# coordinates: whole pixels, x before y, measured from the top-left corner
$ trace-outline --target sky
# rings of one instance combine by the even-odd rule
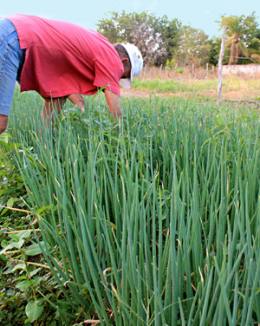
[[[137,12],[146,11],[157,16],[167,15],[169,19],[177,18],[184,24],[201,29],[211,37],[220,35],[218,23],[222,15],[248,15],[255,11],[259,25],[260,25],[260,0],[171,0],[112,0],[91,0],[73,0],[67,1],[63,0],[46,0],[42,1],[32,0],[11,0],[7,1],[2,1],[0,8],[0,16],[6,17],[17,13],[32,14],[49,18],[67,21],[78,24],[95,30],[97,22],[103,18],[109,18],[112,11],[120,12],[124,10],[128,12]]]

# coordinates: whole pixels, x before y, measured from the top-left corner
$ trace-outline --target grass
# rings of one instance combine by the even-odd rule
[[[39,244],[49,267],[71,312],[78,308],[77,320],[98,319],[103,325],[252,325],[260,322],[260,303],[259,284],[260,261],[259,252],[260,208],[259,193],[260,161],[259,141],[260,129],[258,112],[246,108],[234,110],[227,106],[217,107],[210,103],[156,98],[124,100],[124,118],[120,123],[113,121],[106,111],[103,100],[87,101],[87,111],[82,114],[68,107],[50,129],[43,128],[37,111],[33,113],[34,105],[39,99],[25,96],[19,105],[20,97],[16,102],[9,132],[18,149],[16,157],[27,192],[28,209],[37,217],[43,243]]]
[[[217,81],[215,80],[206,80],[188,81],[166,80],[159,80],[153,79],[155,80],[135,80],[133,83],[133,87],[136,89],[146,90],[160,92],[164,93],[165,92],[198,92],[206,90],[215,90],[217,86]]]
[[[216,97],[218,81],[216,77],[208,79],[195,79],[185,78],[161,79],[157,78],[151,79],[136,79],[133,84],[133,89],[147,92],[151,94],[159,94],[176,95],[190,97]],[[259,96],[260,83],[259,79],[247,79],[236,77],[223,77],[223,96],[227,99],[237,100],[241,99],[246,100],[257,100]]]

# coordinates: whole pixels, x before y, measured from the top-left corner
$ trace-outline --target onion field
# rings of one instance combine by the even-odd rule
[[[47,266],[29,278],[32,280],[48,271],[53,281],[53,296],[37,291],[37,285],[24,312],[29,326],[32,321],[37,325],[170,325],[257,325],[260,321],[260,122],[259,111],[244,107],[218,106],[213,103],[171,98],[122,99],[123,119],[115,122],[109,115],[102,97],[87,99],[85,112],[81,113],[68,105],[60,116],[56,116],[51,126],[44,126],[39,116],[40,98],[30,95],[16,96],[7,139],[0,140],[6,153],[11,156],[26,194],[22,207],[26,213],[9,217],[7,232],[13,231],[18,219],[25,215],[30,221],[31,236],[37,249],[36,256],[24,255],[25,264]],[[18,263],[14,250],[22,250],[26,241],[19,247],[9,247],[8,236],[2,232],[5,239],[1,244],[2,272],[6,272],[7,260]],[[28,280],[28,272],[20,271],[19,282]],[[0,196],[1,205],[7,207],[8,197]],[[52,321],[46,322],[49,309],[54,312]],[[63,308],[54,300],[54,296],[62,298]],[[0,222],[8,213],[6,209],[0,217]],[[70,319],[63,317],[66,312],[70,311]],[[4,309],[11,309],[6,302]]]

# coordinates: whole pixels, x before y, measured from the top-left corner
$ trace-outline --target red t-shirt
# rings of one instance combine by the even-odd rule
[[[99,33],[68,23],[46,19],[34,16],[20,15],[9,18],[16,28],[18,35],[21,49],[26,49],[25,60],[23,66],[20,79],[21,87],[21,91],[34,90],[38,92],[44,97],[59,97],[74,94],[94,94],[100,88],[105,88],[120,96],[119,81],[123,73],[123,66],[119,56],[111,43]]]

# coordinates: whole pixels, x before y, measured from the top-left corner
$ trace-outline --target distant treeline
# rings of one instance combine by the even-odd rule
[[[124,42],[130,42],[136,44],[140,49],[144,57],[145,63],[149,65],[175,67],[190,65],[202,66],[207,63],[217,65],[221,40],[222,39],[217,37],[211,38],[203,31],[183,24],[177,19],[170,20],[167,16],[158,17],[147,12],[136,13],[136,12],[131,13],[123,11],[122,13],[113,12],[110,18],[102,19],[98,22],[97,29],[113,43]],[[254,12],[250,15],[232,16],[222,16],[220,20],[220,26],[225,36],[225,51],[224,64],[237,64],[260,63],[260,28]]]

